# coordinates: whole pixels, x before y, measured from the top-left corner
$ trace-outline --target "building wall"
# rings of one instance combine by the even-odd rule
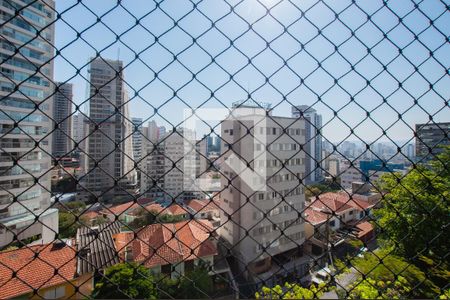
[[[72,101],[73,99],[72,84],[68,83],[61,83],[57,82],[56,85],[59,90],[55,90],[53,112],[53,120],[56,128],[52,133],[53,140],[52,155],[55,157],[60,157],[69,155],[73,148],[73,143],[71,138],[72,130]]]
[[[428,124],[416,124],[416,149],[415,153],[418,160],[423,160],[428,161],[432,159],[438,154],[443,152],[442,146],[450,145],[450,141],[448,137],[450,132],[450,122],[440,123],[436,123],[435,122]],[[429,148],[431,148],[431,153],[429,153]]]
[[[0,10],[5,20],[10,20],[0,28],[2,39],[0,50],[0,55],[3,61],[0,77],[0,96],[2,100],[0,106],[0,173],[0,223],[9,225],[11,231],[18,232],[18,228],[23,228],[22,224],[28,221],[31,212],[38,215],[50,206],[50,176],[51,158],[45,153],[51,153],[52,137],[47,135],[53,128],[53,123],[47,116],[53,116],[53,61],[43,64],[53,55],[54,33],[54,25],[49,25],[55,19],[54,1],[46,1],[46,5],[40,7],[38,2],[32,3],[22,10],[23,4],[19,1],[1,1]],[[0,240],[8,240],[7,230],[2,230]],[[36,235],[37,229],[20,235],[24,238],[29,238],[28,234]],[[36,38],[34,27],[41,31],[40,35]],[[20,195],[17,202],[11,203],[15,195]],[[35,184],[33,177],[39,177],[39,184]],[[31,19],[29,15],[39,18],[41,22]],[[20,160],[14,167],[12,158]],[[20,129],[14,126],[14,122],[18,122]],[[35,110],[36,103],[42,112]],[[22,49],[19,53],[15,53],[16,48]],[[39,148],[36,148],[36,142],[39,142]],[[19,13],[15,18],[16,8]],[[31,41],[24,44],[24,40]],[[42,68],[37,70],[36,65]],[[23,130],[29,133],[24,135]]]
[[[305,168],[306,166],[305,173],[307,181],[311,183],[320,182],[323,178],[323,169],[321,168],[322,160],[322,136],[321,132],[322,128],[322,116],[316,112],[316,110],[306,105],[299,105],[301,106],[292,107],[292,117],[303,119],[305,122],[305,140],[306,144],[305,147],[306,153],[305,157],[306,161]]]
[[[254,195],[254,191],[242,180],[238,177],[232,180],[232,185],[228,185],[228,180],[235,177],[235,173],[226,164],[222,169],[225,175],[221,177],[223,191],[221,195],[223,203],[221,214],[220,234],[233,245],[237,245],[236,249],[246,263],[263,260],[267,256],[258,245],[273,245],[266,251],[271,255],[276,255],[297,247],[297,244],[303,244],[305,235],[302,219],[298,217],[298,212],[302,212],[304,205],[304,191],[302,187],[297,190],[298,194],[286,196],[282,202],[280,196],[272,198],[274,191],[281,192],[287,190],[295,190],[299,182],[298,178],[292,178],[268,183],[268,190]],[[278,159],[282,160],[289,159],[297,160],[298,164],[286,166],[279,174],[297,174],[301,179],[305,171],[305,153],[297,150],[271,150],[272,154],[267,153],[266,160],[254,160],[254,150],[257,158],[266,145],[257,146],[258,142],[254,143],[253,135],[266,138],[268,144],[291,144],[295,142],[300,145],[304,143],[304,121],[292,118],[276,117],[271,116],[265,126],[261,129],[258,125],[253,129],[253,124],[239,117],[239,121],[228,119],[223,121],[221,126],[223,143],[222,150],[225,159],[233,153],[249,162],[253,161],[251,165],[257,173],[258,168],[265,168],[267,172],[266,180],[281,169],[281,165],[275,166],[273,162]],[[288,228],[284,228],[284,234],[292,237],[296,244],[284,238],[278,239],[280,230],[272,227],[272,223],[283,226],[284,222],[295,223]],[[298,134],[285,135],[275,121],[285,128],[289,128]],[[251,128],[252,135],[247,134],[247,128]],[[231,221],[228,221],[228,215],[232,215]],[[265,232],[260,234],[260,227]],[[262,213],[267,213],[266,218]],[[257,132],[263,132],[260,136]]]
[[[123,81],[123,62],[104,59],[100,57],[93,60],[90,64],[90,104],[89,119],[87,123],[89,129],[88,138],[88,147],[87,151],[90,155],[88,163],[88,174],[84,179],[82,184],[90,190],[99,194],[104,192],[113,197],[118,197],[122,193],[127,194],[124,190],[137,184],[137,175],[134,169],[132,142],[132,126],[129,115],[128,106],[128,96]],[[114,184],[116,180],[120,181],[118,185]],[[116,108],[120,111],[118,115]]]

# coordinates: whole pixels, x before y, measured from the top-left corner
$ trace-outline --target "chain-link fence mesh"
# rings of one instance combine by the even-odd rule
[[[427,0],[382,1],[250,0],[184,1],[0,0],[1,73],[0,78],[0,298],[221,298],[449,298],[449,136],[449,1]]]

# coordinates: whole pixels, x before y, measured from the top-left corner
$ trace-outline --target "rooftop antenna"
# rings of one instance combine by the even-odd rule
[[[120,61],[120,47],[118,47],[117,52],[117,61]]]

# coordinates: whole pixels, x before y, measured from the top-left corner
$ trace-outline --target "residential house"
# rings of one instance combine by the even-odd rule
[[[77,299],[89,296],[90,292],[89,288],[82,277],[78,276],[76,266],[77,262],[76,253],[76,249],[69,243],[62,242],[30,246],[19,249],[1,252],[0,255],[0,299],[14,298],[49,299],[65,299],[72,298]]]
[[[354,194],[350,194],[346,192],[340,192],[334,193],[330,192],[311,198],[307,204],[307,208],[304,212],[306,237],[309,242],[309,249],[314,254],[320,253],[322,248],[326,247],[327,242],[331,243],[336,246],[343,242],[348,238],[357,238],[365,242],[371,241],[374,238],[373,227],[368,221],[372,214],[372,209],[377,203],[376,198],[369,195]]]
[[[214,266],[214,258],[218,253],[217,246],[212,236],[213,227],[210,222],[203,220],[191,220],[174,223],[156,224],[149,225],[139,230],[136,238],[134,232],[123,232],[113,235],[115,246],[121,261],[133,261],[142,264],[156,274],[164,274],[174,278],[184,275],[188,270],[192,270],[201,261],[209,262],[210,266]]]
[[[211,221],[214,227],[220,226],[220,209],[218,205],[216,200],[209,200],[205,199],[203,200],[191,199],[193,200],[188,200],[183,203],[193,218],[198,219],[206,219]]]

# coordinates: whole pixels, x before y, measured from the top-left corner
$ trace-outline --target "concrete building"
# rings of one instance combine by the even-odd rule
[[[88,126],[87,119],[85,115],[81,113],[77,113],[72,116],[72,133],[71,138],[73,143],[74,149],[74,155],[78,158],[81,169],[81,174],[84,174],[88,167],[87,162],[87,154],[88,132]]]
[[[56,88],[53,105],[53,120],[55,124],[55,128],[52,134],[53,143],[52,152],[53,157],[61,157],[69,155],[73,149],[73,142],[71,138],[72,128],[72,116],[73,90],[72,84],[68,83],[56,83]]]
[[[195,141],[195,132],[183,128],[179,128],[174,131],[167,132],[165,137],[163,137],[164,143],[164,163],[165,161],[164,189],[166,192],[166,201],[181,201],[194,198],[194,190],[187,187],[192,179],[191,175],[195,175],[198,169],[197,165],[199,162],[198,155],[193,147],[191,151],[185,148],[185,141]]]
[[[148,140],[153,143],[155,143],[165,134],[161,135],[160,134],[160,130],[157,124],[154,120],[148,122],[148,126],[144,127],[143,130],[143,134],[147,140]]]
[[[221,214],[220,235],[232,245],[235,251],[234,255],[242,261],[241,268],[249,276],[258,273],[258,279],[266,279],[279,271],[282,264],[285,271],[292,268],[302,273],[308,269],[301,261],[303,257],[302,246],[305,240],[304,224],[301,216],[304,206],[304,186],[299,185],[299,180],[305,176],[305,151],[298,151],[305,142],[305,120],[297,118],[270,116],[262,126],[258,121],[249,121],[249,118],[264,118],[267,110],[251,104],[235,106],[232,112],[235,117],[229,117],[221,123],[222,155],[226,160],[230,159],[234,160],[236,156],[242,161],[249,163],[251,169],[259,176],[238,176],[228,164],[223,164],[222,171]],[[262,183],[267,188],[255,192],[252,181]],[[266,145],[270,145],[270,153],[265,151]],[[285,128],[290,135],[283,134]],[[282,229],[283,235],[279,236]]]
[[[316,110],[306,105],[299,105],[301,106],[292,107],[292,117],[303,119],[305,120],[306,162],[306,170],[305,172],[307,183],[313,183],[323,181],[323,169],[321,168],[322,160],[322,136],[321,132],[322,128],[322,116],[316,112]]]
[[[13,0],[0,2],[0,15],[4,23],[0,29],[0,54],[2,61],[0,76],[0,236],[0,248],[14,242],[14,234],[18,233],[18,239],[40,240],[45,243],[52,241],[58,229],[58,210],[50,207],[50,177],[51,157],[45,153],[51,153],[52,140],[51,136],[45,137],[53,128],[53,123],[47,116],[53,116],[53,60],[46,62],[53,57],[54,33],[54,1],[43,1],[25,2]],[[39,178],[39,185],[34,178]],[[36,104],[40,106],[36,111]],[[34,219],[39,215],[39,220]],[[40,34],[36,35],[38,29]]]
[[[156,201],[164,201],[166,195],[164,191],[164,177],[165,169],[164,142],[160,141],[154,141],[153,143],[146,139],[143,139],[143,150],[142,159],[138,167],[141,169],[140,186],[140,194]]]
[[[99,57],[91,61],[89,70],[90,78],[90,116],[87,121],[88,131],[88,167],[86,176],[82,178],[81,186],[92,192],[97,196],[101,195],[106,201],[121,201],[132,196],[137,193],[137,175],[134,165],[131,131],[133,126],[130,120],[128,108],[128,96],[123,81],[123,61],[110,60]]]
[[[141,160],[142,154],[142,147],[143,131],[143,127],[142,122],[143,122],[142,118],[132,118],[133,130],[132,138],[133,156],[135,162],[139,162]]]
[[[436,123],[432,123],[422,124],[416,124],[416,157],[419,162],[426,162],[433,159],[437,155],[443,152],[443,146],[447,146],[450,145],[450,140],[449,136],[450,130],[450,122],[440,123]]]

